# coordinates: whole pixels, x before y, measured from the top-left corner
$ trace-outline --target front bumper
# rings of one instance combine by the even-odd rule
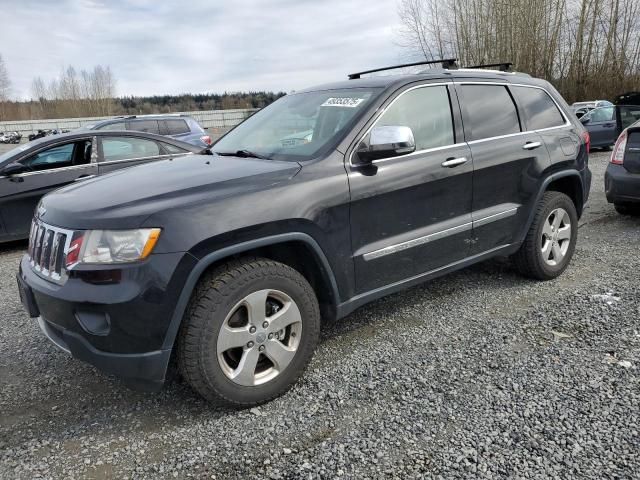
[[[102,371],[120,377],[125,384],[137,390],[146,391],[159,391],[163,386],[167,367],[171,353],[171,349],[135,354],[118,354],[101,351],[93,347],[90,342],[78,334],[51,324],[42,317],[38,317],[37,322],[44,335],[60,349],[70,354],[75,358],[88,363]]]
[[[623,166],[609,163],[605,172],[605,192],[608,203],[640,203],[640,174],[629,173]]]
[[[24,284],[37,307],[31,311],[31,315],[39,315],[38,323],[45,336],[60,348],[70,353],[73,357],[91,364],[103,371],[118,376],[128,385],[140,390],[158,390],[163,385],[172,347],[165,344],[165,337],[179,296],[188,274],[196,263],[191,255],[182,253],[152,255],[143,264],[123,266],[117,270],[75,270],[63,285],[55,284],[39,276],[32,270],[27,256],[23,257],[19,271],[19,283]],[[95,271],[110,272],[99,276],[100,282],[96,283]],[[113,280],[105,283],[110,276]]]

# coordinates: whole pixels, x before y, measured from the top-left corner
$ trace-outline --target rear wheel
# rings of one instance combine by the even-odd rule
[[[541,280],[548,280],[558,277],[567,267],[573,255],[577,238],[578,220],[575,205],[569,197],[561,192],[550,191],[545,193],[536,210],[532,224],[520,249],[514,256],[516,266],[522,275]]]
[[[319,339],[320,319],[318,303],[312,287],[300,273],[288,266],[271,260],[252,258],[226,264],[206,275],[197,287],[185,316],[178,341],[178,362],[181,373],[192,387],[208,400],[236,406],[251,406],[266,402],[286,392],[300,376],[309,362]]]
[[[640,215],[640,205],[633,204],[614,203],[614,208],[619,214],[636,216]]]

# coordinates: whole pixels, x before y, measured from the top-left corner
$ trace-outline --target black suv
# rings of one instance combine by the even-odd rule
[[[194,156],[136,167],[45,195],[34,217],[28,253],[22,259],[18,278],[23,303],[49,339],[75,357],[123,378],[129,385],[150,389],[162,386],[172,356],[186,380],[205,398],[245,406],[264,402],[285,392],[303,372],[318,342],[321,319],[340,319],[367,302],[494,256],[512,256],[521,273],[540,280],[556,278],[567,268],[575,248],[580,215],[587,200],[591,180],[586,132],[557,91],[547,82],[517,73],[461,69],[434,68],[423,74],[358,78],[306,90],[285,96],[242,123],[214,145],[214,156]]]

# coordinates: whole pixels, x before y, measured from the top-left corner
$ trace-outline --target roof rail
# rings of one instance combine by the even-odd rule
[[[511,71],[511,66],[514,64],[510,62],[501,62],[503,63],[483,64],[469,66],[463,68],[470,69],[475,69],[492,68],[499,67],[499,71],[503,71],[507,72]]]
[[[423,61],[380,68],[348,74],[349,80],[361,78],[361,75],[366,74],[412,66],[432,64],[441,64],[443,68],[450,69],[456,69],[458,68],[456,63],[457,59],[454,58],[435,60]]]

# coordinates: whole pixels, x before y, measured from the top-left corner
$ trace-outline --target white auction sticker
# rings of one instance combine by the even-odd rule
[[[346,107],[353,108],[357,106],[365,100],[362,98],[343,97],[341,98],[333,97],[328,99],[320,106],[325,106]]]

